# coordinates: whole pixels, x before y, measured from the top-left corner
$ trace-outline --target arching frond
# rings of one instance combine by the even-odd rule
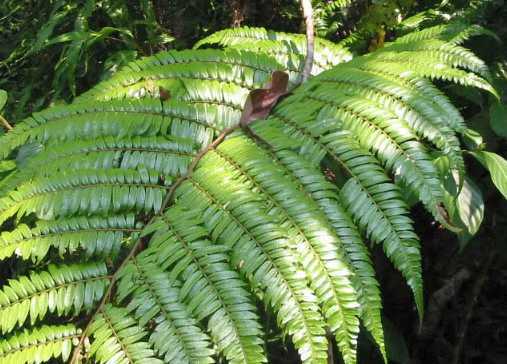
[[[345,256],[355,274],[350,278],[358,295],[358,300],[360,304],[360,315],[362,322],[372,335],[379,347],[382,354],[386,358],[381,317],[381,301],[380,292],[370,257],[357,228],[339,199],[337,186],[327,180],[321,172],[301,156],[287,149],[283,149],[275,152],[276,157],[297,179],[304,187],[306,192],[311,194],[332,225],[345,251]]]
[[[47,362],[53,358],[57,358],[61,357],[66,362],[71,353],[73,346],[81,333],[81,330],[70,324],[66,325],[52,326],[44,326],[30,330],[25,330],[21,333],[0,339],[0,362],[7,364],[16,364],[23,363],[27,364],[36,363]]]
[[[131,235],[135,236],[141,229],[143,223],[137,222],[133,214],[127,215],[113,215],[106,217],[79,217],[45,221],[43,220],[38,221],[36,227],[32,228],[24,224],[20,224],[14,230],[3,232],[0,236],[0,260],[15,256],[22,259],[31,259],[36,262],[40,261],[47,255],[51,248],[57,250],[60,256],[78,251],[85,253],[88,258],[95,254],[104,257],[114,257],[119,252],[124,239]]]
[[[17,148],[24,145],[36,146],[28,158],[38,154],[47,145],[53,146],[60,143],[86,139],[94,140],[98,138],[96,143],[100,145],[100,138],[133,138],[131,144],[139,137],[151,137],[171,134],[174,139],[187,139],[192,145],[207,145],[218,131],[233,124],[239,120],[239,115],[230,115],[222,113],[216,107],[210,106],[191,105],[174,100],[162,103],[158,100],[150,99],[141,100],[124,100],[105,102],[93,102],[77,104],[64,107],[57,107],[38,113],[18,124],[15,130],[4,136],[3,142],[0,146],[0,157],[5,159]],[[18,164],[22,162],[19,157],[20,150],[17,157]]]
[[[325,332],[323,322],[318,309],[318,300],[307,286],[306,273],[299,268],[297,256],[292,250],[293,244],[287,239],[286,230],[278,225],[266,212],[263,204],[253,192],[223,178],[218,174],[209,174],[200,169],[178,189],[178,200],[180,204],[203,211],[203,217],[206,225],[214,239],[219,239],[232,248],[232,261],[251,281],[254,286],[260,286],[266,293],[266,298],[277,313],[277,321],[287,333],[291,335],[303,361],[318,361],[326,356]]]
[[[341,200],[347,212],[357,223],[363,234],[374,242],[383,244],[384,250],[395,266],[402,272],[412,289],[421,315],[423,310],[422,287],[419,246],[417,237],[413,230],[412,222],[408,215],[408,209],[397,187],[391,183],[374,157],[359,146],[357,142],[352,139],[349,134],[331,129],[331,133],[326,134],[328,126],[316,123],[310,123],[306,120],[281,116],[281,119],[274,118],[266,121],[254,129],[264,139],[279,144],[280,137],[280,119],[283,127],[283,132],[292,139],[289,147],[300,146],[300,154],[318,169],[324,157],[328,157],[338,165],[338,172],[344,173],[347,181],[343,186],[339,194]]]
[[[148,333],[139,326],[135,320],[131,317],[126,309],[107,305],[95,317],[91,325],[91,330],[94,334],[95,339],[90,348],[90,355],[100,363],[122,362],[136,364],[136,363],[151,364],[162,364],[163,361],[155,357],[153,351],[148,343],[144,340]]]
[[[331,83],[321,88],[325,94],[333,94],[335,90],[343,90],[344,93],[369,99],[386,109],[400,119],[404,120],[416,135],[426,140],[449,155],[454,166],[460,173],[464,174],[464,163],[461,153],[460,143],[453,131],[449,128],[440,110],[431,99],[422,97],[417,89],[411,85],[398,82],[388,76],[358,69],[353,67],[347,67],[345,72],[328,72],[320,77],[319,83]],[[306,88],[311,89],[315,83],[310,82]]]
[[[119,212],[133,209],[147,212],[160,210],[163,198],[168,188],[167,186],[159,184],[159,174],[145,169],[138,170],[122,169],[110,169],[108,170],[86,170],[56,173],[49,177],[40,177],[24,184],[0,200],[0,224],[16,214],[18,219],[25,215],[33,213],[44,219],[52,219],[58,217],[72,216],[78,214],[102,214],[106,212]],[[166,184],[171,180],[165,180]]]
[[[262,335],[255,310],[245,289],[245,285],[237,274],[229,268],[226,247],[216,244],[212,244],[207,238],[207,231],[200,226],[200,221],[195,218],[195,213],[176,209],[167,211],[164,215],[163,222],[159,223],[157,232],[154,236],[146,253],[153,255],[153,261],[164,270],[168,271],[171,278],[180,278],[184,283],[181,289],[182,298],[191,310],[193,315],[199,320],[208,318],[208,329],[214,342],[229,361],[236,363],[252,362],[259,363],[265,361],[261,339]]]
[[[186,82],[213,80],[219,82],[224,87],[238,87],[246,91],[261,87],[269,78],[272,72],[284,69],[275,59],[266,55],[236,49],[218,50],[205,50],[170,51],[146,58],[129,64],[122,71],[117,73],[110,79],[105,81],[81,96],[78,100],[94,99],[107,100],[128,97],[133,97],[137,98],[147,96],[160,98],[160,87],[168,91],[171,98],[184,96],[189,87]],[[290,78],[294,81],[298,75],[294,69]]]
[[[420,244],[410,214],[406,193],[414,196],[445,228],[458,230],[448,210],[467,175],[459,137],[468,129],[459,111],[432,80],[476,87],[494,94],[484,62],[458,44],[481,29],[454,23],[403,36],[371,54],[354,58],[342,47],[317,39],[314,78],[295,88],[306,51],[305,37],[248,27],[219,32],[199,42],[196,47],[211,45],[225,48],[164,52],[132,63],[79,98],[74,104],[49,108],[26,119],[0,138],[0,226],[0,260],[14,264],[21,262],[31,274],[8,277],[0,289],[0,331],[9,336],[0,340],[0,363],[46,362],[54,358],[68,359],[73,344],[77,346],[74,357],[101,363],[263,363],[270,359],[264,344],[266,339],[258,307],[272,315],[284,338],[291,339],[303,363],[325,363],[335,341],[345,364],[357,363],[357,341],[361,326],[369,332],[387,361],[381,317],[381,293],[368,247],[377,243],[411,289],[421,319],[424,305]],[[291,93],[280,99],[267,118],[249,123],[242,119],[245,102],[253,89],[266,88],[275,70],[288,72]],[[454,191],[445,187],[446,178],[435,165],[444,158],[450,175],[456,176]],[[75,322],[84,332],[71,325],[21,329],[38,323]]]
[[[70,265],[50,265],[47,271],[33,272],[28,276],[23,276],[15,280],[10,280],[0,291],[0,328],[3,333],[10,332],[17,325],[22,326],[29,317],[31,324],[43,319],[47,313],[56,313],[60,316],[72,314],[76,315],[83,310],[90,311],[101,298],[109,282],[107,271],[104,263],[86,263]]]
[[[426,40],[439,39],[451,44],[461,44],[473,36],[486,35],[496,38],[497,36],[492,32],[477,24],[472,24],[459,20],[455,20],[446,24],[438,25],[420,30],[420,31],[410,33],[396,40],[397,43],[406,43],[422,41]]]
[[[229,170],[243,182],[243,187],[256,192],[272,206],[267,213],[279,217],[279,223],[285,226],[294,250],[310,280],[310,284],[323,306],[323,313],[332,331],[336,333],[337,341],[346,363],[355,363],[356,337],[359,330],[359,323],[357,319],[357,299],[350,280],[351,272],[343,256],[344,252],[339,250],[339,241],[314,202],[299,191],[298,186],[290,182],[287,177],[273,165],[269,156],[245,138],[236,137],[225,142],[213,153],[209,153],[201,163],[199,168],[211,168],[226,177]],[[225,167],[223,171],[218,170],[221,165]],[[207,175],[213,175],[210,170]]]
[[[293,70],[297,72],[301,72],[304,62],[304,58],[306,54],[306,40],[304,35],[270,31],[262,28],[244,27],[219,31],[197,42],[194,48],[199,48],[206,45],[217,45],[228,48],[239,49],[246,49],[268,54],[274,57],[287,69]],[[324,39],[317,38],[315,44],[314,64],[315,66],[312,72],[316,74],[328,69],[337,64],[348,61],[352,58],[352,54],[346,49]]]
[[[210,347],[210,339],[207,334],[202,331],[197,322],[182,301],[181,294],[181,283],[173,278],[154,263],[152,257],[143,253],[144,256],[137,256],[122,272],[119,287],[119,299],[122,300],[131,294],[133,298],[126,307],[133,312],[136,318],[142,326],[148,326],[150,323],[153,328],[149,340],[153,345],[158,355],[164,358],[164,362],[193,363],[214,363],[211,356],[215,353]]]

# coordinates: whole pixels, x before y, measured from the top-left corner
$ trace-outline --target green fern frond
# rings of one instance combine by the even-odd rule
[[[58,217],[73,216],[77,214],[103,214],[107,212],[119,212],[133,210],[148,212],[152,211],[157,212],[161,209],[163,197],[169,188],[170,180],[165,180],[163,185],[159,184],[159,174],[143,168],[139,170],[122,169],[65,171],[56,173],[49,177],[39,177],[23,184],[4,198],[0,199],[0,224],[16,214],[18,219],[33,212],[42,219],[52,219]]]
[[[150,248],[145,252],[153,254],[154,261],[164,270],[169,271],[170,277],[181,279],[184,283],[181,289],[182,298],[198,320],[208,319],[208,329],[214,342],[229,361],[233,363],[256,362],[265,362],[261,339],[262,334],[256,313],[244,283],[237,274],[229,268],[226,252],[227,248],[218,244],[212,244],[207,238],[207,231],[201,227],[193,212],[187,212],[177,209],[167,211],[164,215],[164,225],[159,227],[150,244]]]
[[[234,85],[245,90],[249,90],[261,87],[269,78],[272,72],[284,68],[273,58],[263,54],[232,49],[222,50],[209,50],[170,51],[153,56],[140,61],[136,61],[128,65],[122,71],[117,73],[110,79],[100,84],[81,96],[78,100],[89,100],[93,99],[106,100],[128,97],[138,98],[148,96],[160,98],[160,87],[169,91],[171,96],[177,98],[188,89],[187,82],[213,80],[225,85]],[[298,78],[295,69],[290,77],[293,82]]]
[[[237,137],[221,144],[214,153],[209,153],[201,163],[199,168],[206,168],[206,162],[210,159],[208,168],[218,169],[222,166],[229,165],[232,174],[237,175],[245,187],[259,194],[272,206],[267,213],[279,217],[279,223],[286,226],[288,236],[317,296],[323,306],[323,312],[332,332],[336,334],[338,343],[346,363],[355,362],[356,340],[359,328],[357,305],[354,289],[349,280],[351,272],[339,250],[339,241],[313,201],[300,192],[298,186],[292,183],[271,161],[270,156],[244,138]],[[228,168],[224,168],[221,175],[227,175]]]
[[[379,59],[371,59],[365,58],[358,61],[357,65],[363,69],[376,71],[381,70],[389,70],[389,72],[400,72],[396,74],[404,77],[415,76],[432,80],[441,80],[466,86],[482,89],[498,97],[497,93],[491,85],[482,78],[474,74],[453,67],[442,62],[433,60],[429,57],[428,62],[422,59],[414,58],[418,56],[411,56],[402,63],[394,61]]]
[[[343,208],[338,196],[339,191],[336,185],[327,180],[323,174],[309,162],[296,153],[285,149],[274,152],[276,157],[297,179],[303,185],[305,190],[312,196],[331,223],[346,253],[345,256],[355,273],[351,279],[358,294],[358,300],[360,304],[360,316],[364,325],[372,335],[385,359],[387,361],[384,344],[384,337],[381,319],[381,301],[380,292],[369,253],[355,225],[349,217],[347,210]]]
[[[319,360],[326,357],[327,348],[323,320],[319,313],[317,297],[307,287],[306,273],[299,268],[297,255],[292,250],[293,243],[288,240],[286,229],[282,229],[266,212],[258,196],[240,185],[224,180],[220,174],[209,174],[200,169],[193,174],[192,179],[182,184],[177,193],[179,203],[203,211],[203,219],[213,238],[222,240],[232,247],[232,263],[244,272],[254,285],[264,289],[268,300],[277,313],[277,322],[293,339],[303,361]]]
[[[420,31],[410,33],[402,37],[400,37],[395,41],[398,43],[405,43],[416,42],[424,40],[440,39],[450,44],[458,45],[463,43],[472,37],[482,35],[487,35],[497,39],[496,34],[477,24],[469,24],[460,20],[455,20],[446,24],[438,25],[420,30]]]
[[[288,69],[291,65],[296,72],[301,72],[304,62],[304,58],[306,54],[306,40],[304,35],[270,31],[262,28],[244,27],[219,31],[201,40],[195,44],[194,49],[207,45],[218,45],[230,49],[246,49],[271,55],[275,58]],[[346,49],[324,39],[316,38],[315,45],[314,59],[315,67],[312,74],[317,74],[324,70],[326,70],[337,64],[348,61],[352,58],[352,54]]]
[[[143,252],[122,270],[118,296],[119,301],[132,294],[132,298],[127,307],[139,321],[141,326],[151,325],[152,331],[149,340],[153,345],[158,355],[164,358],[164,362],[193,363],[215,363],[211,356],[215,353],[210,347],[211,338],[201,330],[196,319],[188,311],[181,298],[181,283],[162,270],[158,265],[153,263],[152,257]]]
[[[444,21],[446,14],[434,9],[428,9],[410,16],[409,16],[401,21],[396,27],[395,32],[399,35],[403,35],[412,32],[415,34],[417,30],[423,28],[426,23],[430,23],[436,21]],[[401,36],[397,38],[401,40]],[[433,37],[429,37],[430,39]]]
[[[77,344],[81,330],[70,324],[66,325],[54,326],[44,326],[30,330],[25,330],[21,333],[13,335],[4,339],[0,339],[0,362],[7,364],[26,364],[47,362],[54,358],[62,357],[63,361],[67,361],[71,353],[73,346]]]
[[[382,243],[385,252],[397,269],[399,269],[408,281],[413,292],[420,315],[423,315],[422,280],[418,239],[413,230],[412,222],[408,215],[408,209],[397,187],[392,184],[374,157],[365,151],[345,132],[336,131],[326,134],[326,126],[321,123],[310,122],[306,119],[291,118],[284,116],[282,111],[276,111],[274,120],[268,120],[254,130],[266,140],[276,141],[280,140],[280,130],[292,139],[290,147],[300,144],[300,154],[318,169],[323,157],[328,157],[335,162],[348,180],[341,188],[339,195],[347,213],[351,215],[364,235],[376,243]],[[410,261],[406,260],[408,252],[413,257]],[[284,129],[280,128],[279,120],[282,120]],[[293,115],[302,115],[297,110]]]
[[[325,86],[321,89],[330,91],[339,90],[351,95],[363,97],[381,105],[399,118],[405,121],[415,134],[433,144],[448,155],[453,165],[460,173],[464,175],[464,163],[459,140],[454,133],[448,126],[439,108],[435,107],[434,102],[421,96],[417,89],[408,84],[401,83],[384,75],[365,71],[352,67],[346,67],[346,72],[329,72],[319,77],[319,83],[330,83],[329,87]],[[306,88],[310,89],[317,83],[309,82]]]
[[[166,178],[176,177],[184,174],[194,155],[196,147],[186,139],[162,137],[148,137],[121,138],[111,137],[98,138],[94,140],[77,140],[70,142],[58,144],[47,150],[43,150],[24,164],[19,166],[18,170],[0,184],[0,194],[4,191],[8,191],[36,175],[41,173],[41,167],[44,167],[43,171],[44,175],[49,176],[60,171],[64,171],[70,165],[77,169],[110,169],[114,168],[133,169],[142,166],[161,174]]]
[[[0,291],[0,328],[3,333],[10,332],[16,325],[22,326],[29,317],[31,325],[45,318],[47,313],[56,313],[60,316],[76,315],[83,310],[90,312],[102,297],[109,282],[107,269],[104,263],[86,263],[70,265],[50,265],[47,271],[33,272],[28,276],[23,276],[15,280],[11,279]]]
[[[47,144],[55,145],[67,141],[112,137],[121,138],[154,137],[158,135],[171,135],[175,140],[186,139],[192,144],[199,145],[206,145],[210,143],[214,134],[238,121],[240,115],[223,113],[218,108],[208,105],[192,105],[188,103],[172,100],[162,103],[158,100],[151,99],[141,100],[122,100],[106,102],[91,102],[52,108],[42,112],[38,113],[18,124],[14,130],[5,136],[3,142],[0,146],[0,157],[6,159],[12,151],[26,143],[37,143],[43,146]]]
[[[0,139],[0,157],[5,176],[0,182],[0,259],[39,269],[25,277],[14,274],[0,290],[0,330],[11,337],[0,340],[0,362],[42,362],[60,356],[67,360],[74,341],[78,346],[74,356],[101,363],[210,363],[218,361],[259,364],[268,360],[257,307],[264,305],[285,337],[290,338],[304,363],[327,363],[329,348],[335,341],[345,364],[357,362],[357,341],[361,323],[372,336],[387,361],[381,317],[381,294],[367,245],[378,244],[410,287],[421,319],[424,311],[421,250],[404,192],[412,193],[442,225],[455,230],[446,213],[458,191],[445,190],[445,177],[434,165],[444,157],[458,189],[467,175],[458,134],[466,133],[466,123],[455,106],[431,81],[448,81],[493,92],[484,63],[458,43],[480,30],[462,25],[451,24],[404,36],[371,54],[352,59],[347,50],[326,41],[317,40],[315,74],[305,85],[295,88],[306,50],[305,37],[245,27],[216,33],[196,45],[221,45],[225,50],[213,49],[166,52],[134,62],[77,99],[75,104],[51,108],[25,119]],[[249,92],[266,86],[274,71],[287,70],[292,94],[282,98],[268,117],[245,126],[239,124]],[[13,328],[63,320],[83,324],[83,334],[73,326],[46,326],[11,335]],[[47,266],[54,257],[63,264]]]
[[[451,44],[445,41],[433,39],[415,42],[396,42],[387,45],[374,55],[376,59],[396,60],[399,63],[409,61],[415,57],[424,55],[424,61],[439,62],[456,67],[462,68],[478,74],[487,79],[490,77],[488,68],[484,62],[467,49],[457,45]]]
[[[87,258],[94,255],[104,257],[115,257],[120,250],[124,239],[141,231],[142,224],[137,222],[133,214],[128,215],[113,215],[105,217],[80,217],[46,221],[42,220],[37,221],[36,227],[32,228],[24,224],[20,224],[12,231],[6,231],[0,234],[0,260],[15,256],[22,259],[31,259],[35,262],[40,262],[47,255],[51,248],[56,249],[61,257],[79,251],[84,252]]]
[[[94,340],[90,348],[90,356],[94,357],[98,363],[124,363],[162,364],[163,361],[155,357],[155,353],[150,347],[149,343],[143,340],[148,334],[129,314],[128,309],[107,305],[102,309],[100,313],[96,314],[90,330],[93,334]]]
[[[386,110],[362,98],[334,93],[333,97],[323,89],[318,88],[312,92],[304,93],[300,96],[293,96],[296,101],[299,97],[314,100],[313,104],[306,102],[304,107],[294,106],[284,108],[284,119],[296,120],[299,126],[305,129],[309,127],[307,119],[312,118],[314,126],[320,133],[329,132],[329,128],[334,128],[335,131],[347,130],[357,139],[362,148],[371,150],[387,169],[391,171],[392,175],[405,180],[412,189],[417,192],[421,200],[436,217],[441,221],[438,206],[443,201],[443,191],[438,178],[438,174],[430,159],[424,147],[411,132],[407,127],[404,120],[400,120],[386,112]],[[293,104],[301,105],[300,101]],[[279,115],[276,111],[274,115]]]

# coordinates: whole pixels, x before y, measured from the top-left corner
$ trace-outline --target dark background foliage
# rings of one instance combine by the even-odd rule
[[[238,25],[260,26],[286,32],[303,32],[303,25],[298,2],[294,0],[184,0],[66,0],[2,0],[0,6],[0,87],[10,93],[3,115],[13,124],[33,112],[54,104],[69,102],[75,97],[101,80],[108,77],[129,61],[164,50],[190,48],[197,39],[220,29]],[[486,172],[474,160],[468,159],[469,172],[480,185],[486,206],[484,220],[478,234],[469,241],[451,234],[432,222],[422,209],[415,209],[414,216],[423,245],[425,290],[427,311],[425,321],[419,324],[410,293],[399,275],[392,269],[381,253],[375,254],[377,273],[382,286],[387,343],[393,363],[507,363],[507,207],[505,201],[493,186]],[[318,35],[348,45],[357,53],[366,53],[408,29],[402,21],[411,15],[424,11],[434,15],[434,23],[450,17],[463,16],[492,30],[498,38],[480,37],[465,43],[491,66],[496,86],[507,97],[507,6],[503,1],[359,0],[346,7],[339,6],[350,1],[314,1],[315,19]],[[489,149],[505,156],[507,148],[507,114],[504,109],[498,109],[486,96],[463,88],[447,87],[446,92],[460,107],[470,126],[481,133]],[[298,358],[291,346],[286,347],[287,352],[273,352],[281,349],[276,343],[282,340],[274,330],[269,330],[272,318],[265,316],[265,323],[274,345],[270,356],[280,363],[294,363]],[[367,337],[361,337],[360,363],[380,363],[377,353]],[[0,268],[0,282],[11,275],[13,268],[6,264]]]

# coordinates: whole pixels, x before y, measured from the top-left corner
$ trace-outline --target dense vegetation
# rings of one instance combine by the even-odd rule
[[[317,35],[311,79],[301,84],[306,52],[304,26],[297,1],[163,1],[50,1],[6,1],[0,4],[0,32],[6,46],[1,51],[0,101],[2,132],[0,139],[0,363],[64,362],[139,363],[291,363],[301,361],[311,363],[420,363],[501,362],[507,358],[502,340],[507,330],[505,250],[507,181],[506,142],[507,133],[505,25],[499,20],[507,11],[502,1],[318,1],[313,2]]]

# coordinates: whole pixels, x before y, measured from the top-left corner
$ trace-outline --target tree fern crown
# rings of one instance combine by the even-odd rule
[[[453,82],[494,93],[486,65],[460,43],[474,33],[473,29],[452,24],[408,34],[367,55],[354,57],[346,48],[321,39],[316,40],[314,76],[303,85],[297,85],[307,49],[303,36],[249,28],[224,30],[199,41],[193,50],[166,52],[134,62],[76,99],[74,104],[49,108],[22,121],[0,139],[0,158],[11,167],[0,178],[0,261],[23,264],[23,274],[4,279],[0,291],[0,363],[41,363],[56,359],[76,363],[87,359],[100,363],[264,363],[271,360],[265,343],[274,334],[261,318],[267,313],[281,333],[292,341],[304,363],[326,363],[330,345],[335,342],[345,364],[356,363],[360,327],[367,329],[387,363],[382,324],[381,293],[369,249],[378,244],[411,289],[421,319],[424,311],[420,240],[414,231],[408,196],[413,196],[439,224],[457,232],[461,225],[449,214],[466,173],[459,137],[468,130],[458,110],[431,81]],[[282,99],[267,118],[239,127],[245,102],[253,90],[267,87],[275,70],[288,73],[290,94]],[[455,179],[456,191],[449,190],[437,165],[444,158]]]

